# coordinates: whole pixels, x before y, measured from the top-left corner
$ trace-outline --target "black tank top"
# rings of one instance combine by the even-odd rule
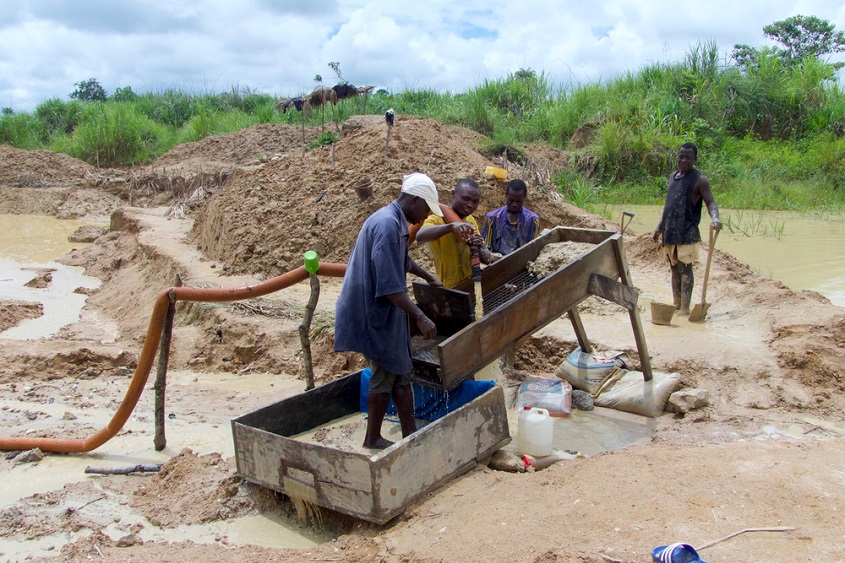
[[[662,225],[662,244],[673,244],[677,245],[697,243],[701,241],[699,226],[701,216],[703,197],[693,204],[692,199],[693,188],[701,173],[698,169],[693,168],[683,177],[675,179],[677,172],[670,174],[666,199],[663,212]]]

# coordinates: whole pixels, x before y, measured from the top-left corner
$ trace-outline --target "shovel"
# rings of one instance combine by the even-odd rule
[[[704,280],[702,288],[701,304],[695,304],[689,315],[689,322],[698,322],[704,320],[711,304],[706,302],[706,294],[710,270],[715,244],[719,231],[711,224],[709,232],[709,248]]]
[[[635,215],[633,212],[627,211],[622,211],[622,218],[620,224],[620,234],[624,235],[627,228],[629,226]],[[626,224],[625,218],[628,217],[628,220]]]

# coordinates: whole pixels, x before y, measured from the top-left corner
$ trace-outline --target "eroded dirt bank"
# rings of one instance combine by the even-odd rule
[[[682,417],[664,413],[649,444],[559,464],[534,474],[508,474],[479,467],[419,502],[385,528],[340,518],[324,520],[336,541],[292,551],[249,545],[229,525],[253,514],[294,514],[286,500],[235,478],[229,420],[304,389],[298,328],[309,288],[304,283],[245,306],[185,304],[177,309],[168,395],[168,449],[158,454],[152,448],[152,385],[149,381],[138,409],[117,438],[89,456],[49,455],[37,465],[0,460],[3,481],[22,488],[0,507],[0,550],[29,546],[24,553],[73,561],[195,559],[255,561],[289,558],[312,560],[387,560],[649,561],[650,548],[679,540],[698,546],[745,528],[783,526],[796,531],[746,533],[701,552],[707,561],[733,561],[741,554],[769,561],[836,561],[845,550],[839,515],[845,508],[845,454],[842,447],[845,314],[817,293],[792,291],[777,282],[760,278],[729,255],[716,251],[708,297],[713,304],[705,326],[677,320],[668,328],[644,323],[654,368],[681,373],[683,386],[708,389],[712,405]],[[179,147],[142,173],[98,170],[63,156],[0,147],[6,160],[0,170],[0,213],[42,213],[65,217],[111,218],[110,232],[62,259],[104,282],[90,294],[81,320],[47,341],[4,341],[0,351],[0,430],[7,436],[85,437],[103,426],[123,395],[143,341],[154,297],[179,275],[187,286],[242,286],[298,267],[304,249],[316,248],[324,260],[344,262],[363,218],[396,195],[404,172],[426,170],[439,185],[442,202],[458,178],[471,175],[481,182],[484,198],[476,216],[503,203],[499,185],[482,174],[491,161],[478,152],[476,134],[424,120],[399,119],[384,157],[384,129],[379,118],[354,121],[332,155],[329,147],[301,154],[299,128],[264,126]],[[362,366],[359,357],[331,352],[331,316],[339,282],[325,278],[313,342],[318,384]],[[517,370],[548,375],[577,344],[568,321],[560,320],[540,331],[517,354]],[[627,260],[642,299],[669,300],[668,271],[647,234],[626,237]],[[588,306],[582,315],[589,336],[599,350],[623,350],[638,360],[627,316],[610,307]],[[545,226],[607,227],[607,222],[551,198],[535,180],[527,204],[540,213]],[[83,467],[96,464],[165,463],[162,473],[143,476],[83,476]],[[547,150],[526,169],[511,174],[537,179],[567,156]],[[361,203],[350,184],[366,175],[374,180],[374,196]],[[4,308],[3,323],[16,323],[34,309],[23,305]],[[52,465],[62,478],[38,481]],[[430,264],[424,247],[414,249],[421,263]],[[205,193],[188,200],[207,179]]]

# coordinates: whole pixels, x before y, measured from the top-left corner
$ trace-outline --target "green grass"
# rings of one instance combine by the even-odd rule
[[[827,79],[832,67],[812,57],[796,65],[786,65],[776,57],[762,57],[758,67],[741,69],[724,64],[727,58],[713,42],[694,44],[683,60],[673,63],[653,63],[609,81],[585,84],[551,84],[544,73],[525,68],[500,79],[486,80],[462,93],[440,92],[424,87],[392,94],[383,90],[368,96],[367,113],[380,115],[392,107],[398,114],[429,118],[472,129],[487,137],[478,148],[491,158],[506,153],[512,160],[522,159],[526,144],[546,144],[569,152],[566,168],[555,182],[564,200],[584,208],[604,203],[662,204],[668,174],[674,169],[676,148],[688,140],[699,146],[699,168],[708,176],[720,206],[740,209],[845,210],[845,96],[838,84]],[[283,114],[273,108],[278,100],[308,92],[272,96],[234,85],[228,92],[195,94],[173,89],[116,97],[104,102],[46,100],[31,114],[0,114],[0,142],[21,148],[61,151],[101,166],[148,163],[176,145],[260,124],[322,125],[329,131],[332,109],[338,121],[363,110],[363,99],[349,99],[306,115],[292,110]],[[577,134],[584,142],[575,147],[570,140]]]

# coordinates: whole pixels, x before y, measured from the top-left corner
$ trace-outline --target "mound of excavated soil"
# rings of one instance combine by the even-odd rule
[[[260,164],[285,153],[300,151],[304,142],[306,146],[321,135],[321,127],[308,126],[304,129],[294,126],[259,124],[237,132],[207,137],[199,141],[177,145],[154,162],[152,168],[195,169],[204,169],[208,171],[215,168],[226,166],[243,166]]]
[[[65,187],[69,185],[79,185],[85,181],[87,175],[95,174],[96,169],[85,162],[62,153],[56,153],[48,151],[31,151],[19,149],[0,143],[0,160],[3,164],[0,168],[0,187]]]
[[[403,175],[415,171],[427,172],[437,184],[441,202],[451,202],[450,192],[459,178],[473,177],[482,187],[482,201],[475,215],[478,220],[488,211],[504,205],[503,184],[483,175],[491,161],[479,152],[480,135],[464,129],[429,120],[399,117],[393,129],[385,156],[386,127],[378,115],[349,120],[342,139],[334,146],[311,150],[304,155],[295,149],[258,168],[238,171],[231,176],[222,193],[215,195],[197,215],[193,230],[197,245],[211,257],[229,263],[232,272],[274,275],[301,265],[303,251],[313,248],[326,262],[346,262],[362,222],[374,211],[398,196]],[[528,207],[540,213],[542,227],[560,225],[597,228],[607,225],[605,221],[562,202],[553,200],[534,188],[529,179]],[[365,177],[373,180],[373,196],[362,202],[351,185]],[[415,257],[425,263],[428,253],[424,246],[416,245],[412,251]],[[297,135],[296,129],[289,126],[289,135]]]
[[[43,313],[43,305],[40,303],[5,300],[0,300],[0,332],[17,325],[25,319],[40,317]]]

